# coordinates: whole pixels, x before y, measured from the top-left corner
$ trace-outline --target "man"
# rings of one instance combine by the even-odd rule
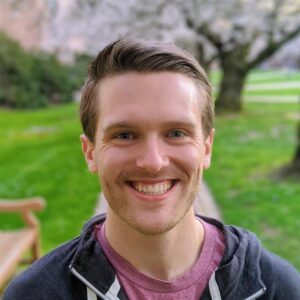
[[[89,170],[98,174],[103,192],[109,204],[107,214],[95,218],[86,225],[80,237],[63,245],[41,259],[14,281],[7,290],[3,300],[26,299],[164,299],[287,299],[300,300],[300,277],[296,270],[283,260],[265,250],[255,236],[243,229],[223,225],[216,220],[195,216],[192,205],[204,170],[210,165],[214,133],[213,124],[213,107],[210,84],[206,75],[197,62],[188,54],[175,47],[144,43],[124,39],[114,42],[101,51],[89,68],[89,76],[83,90],[80,111],[84,133],[81,137],[82,147]]]

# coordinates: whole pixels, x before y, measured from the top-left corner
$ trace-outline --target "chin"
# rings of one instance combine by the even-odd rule
[[[146,227],[145,225],[132,224],[131,227],[140,233],[149,236],[158,236],[163,234],[173,229],[176,225],[177,224],[167,224],[163,226],[161,224],[160,226],[152,225]]]
[[[175,228],[177,224],[181,221],[182,218],[172,218],[168,220],[160,220],[156,222],[153,222],[153,218],[146,220],[145,219],[134,220],[134,217],[129,217],[128,219],[123,217],[123,221],[125,221],[129,227],[142,234],[149,236],[158,236],[168,232],[174,228]]]

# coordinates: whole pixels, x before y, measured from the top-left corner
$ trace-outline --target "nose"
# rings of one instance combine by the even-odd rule
[[[168,156],[167,156],[161,141],[157,138],[156,137],[152,137],[146,140],[141,147],[140,152],[137,157],[136,162],[137,167],[144,169],[151,173],[158,173],[158,172],[169,164],[169,160]]]

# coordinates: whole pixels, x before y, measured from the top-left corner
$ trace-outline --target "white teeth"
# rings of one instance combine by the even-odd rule
[[[138,182],[132,182],[132,187],[139,192],[151,195],[158,195],[163,194],[169,190],[172,186],[172,182],[170,181],[164,181],[166,182],[151,184],[146,184]]]

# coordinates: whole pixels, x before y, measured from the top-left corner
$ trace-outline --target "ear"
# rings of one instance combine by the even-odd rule
[[[86,135],[82,134],[80,137],[82,148],[83,154],[84,154],[87,165],[90,172],[95,173],[97,172],[97,166],[95,160],[94,153],[95,147],[93,143],[91,142],[90,141]]]
[[[207,137],[204,143],[204,153],[203,164],[203,168],[205,169],[209,168],[211,162],[212,150],[214,137],[215,129],[212,129],[210,133]]]

